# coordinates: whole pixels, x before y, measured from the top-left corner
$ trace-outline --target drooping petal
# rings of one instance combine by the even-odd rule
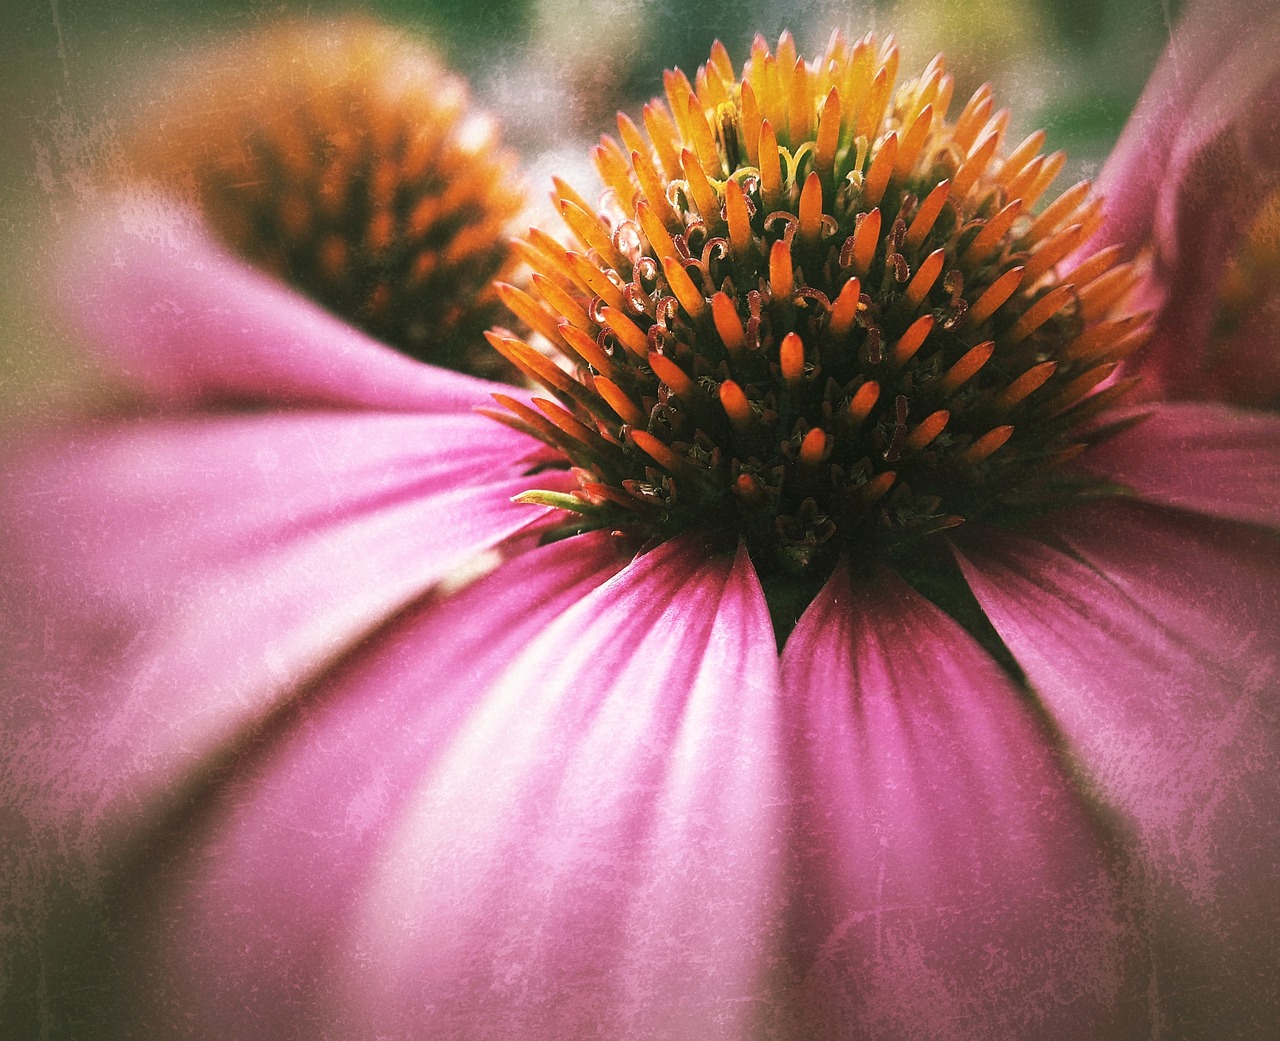
[[[49,564],[75,552],[77,568],[128,568],[128,572],[94,579],[124,589],[130,576],[161,577],[198,559],[206,566],[231,561],[244,552],[398,501],[446,494],[520,476],[542,449],[531,439],[477,414],[437,415],[286,411],[253,415],[224,414],[97,423],[48,436],[18,454],[7,480],[8,515],[27,532],[34,558]]]
[[[1088,791],[1116,815],[1139,851],[1141,881],[1156,909],[1153,933],[1157,1006],[1171,1037],[1269,1037],[1280,1010],[1280,906],[1274,885],[1280,858],[1280,714],[1275,696],[1280,680],[1280,548],[1273,533],[1132,504],[1084,507],[1052,519],[1036,539],[1001,534],[964,543],[962,563],[978,599],[1060,729]]]
[[[6,684],[16,695],[6,702],[7,729],[29,759],[20,787],[64,848],[82,839],[91,860],[103,828],[126,829],[181,794],[177,786],[194,769],[203,768],[367,631],[459,568],[539,518],[539,511],[509,501],[529,484],[515,458],[532,442],[479,416],[365,416],[334,412],[223,416],[127,424],[31,453],[11,476],[3,512]]]
[[[1126,486],[1148,501],[1227,519],[1280,528],[1280,415],[1238,410],[1224,406],[1183,402],[1153,404],[1143,410],[1149,417],[1080,456],[1080,465],[1097,476]]]
[[[782,679],[792,736],[792,771],[796,792],[793,947],[808,955],[797,963],[804,1004],[790,1036],[884,1041],[910,1039],[1130,1038],[1144,1036],[1144,961],[1107,843],[1057,758],[1051,737],[1012,681],[956,623],[890,573],[855,582],[841,569],[809,608],[783,652]]]
[[[191,850],[164,874],[163,901],[151,907],[135,949],[147,955],[138,973],[154,1001],[141,1009],[161,1038],[206,1026],[246,1036],[372,1036],[491,1038],[747,1037],[763,1006],[764,939],[777,870],[776,656],[764,601],[747,560],[710,559],[696,542],[662,546],[605,582],[619,563],[598,535],[551,545],[512,560],[467,590],[409,618],[353,658],[221,790],[189,836]]]
[[[90,347],[148,403],[169,408],[211,402],[262,403],[426,412],[458,411],[489,403],[491,393],[504,387],[416,362],[360,333],[292,290],[228,254],[202,226],[198,217],[167,204],[147,205],[135,198],[102,215],[72,239],[58,289],[59,303]]]
[[[1179,395],[1204,396],[1204,353],[1220,285],[1230,257],[1268,194],[1280,183],[1280,28],[1280,9],[1262,0],[1222,4],[1201,0],[1190,3],[1172,41],[1097,183],[1106,201],[1106,221],[1095,242],[1119,242],[1136,251],[1150,241],[1155,247],[1156,302],[1161,306],[1155,335],[1142,360],[1152,384]],[[1272,350],[1260,377],[1272,384],[1280,367],[1280,351]]]

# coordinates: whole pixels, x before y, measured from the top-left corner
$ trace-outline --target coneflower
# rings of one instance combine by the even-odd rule
[[[130,148],[144,172],[192,192],[210,225],[240,256],[293,284],[330,310],[411,355],[451,367],[497,374],[510,372],[489,352],[472,348],[500,312],[491,282],[512,272],[508,222],[520,211],[524,196],[510,156],[499,149],[494,123],[472,107],[465,82],[448,72],[427,47],[403,33],[368,21],[341,21],[331,24],[285,23],[250,39],[217,46],[205,57],[184,61],[171,96],[148,109]]]
[[[1080,1041],[1271,1039],[1279,1013],[1280,728],[1274,695],[1280,664],[1280,416],[1149,393],[1150,359],[1202,358],[1220,282],[1275,173],[1240,161],[1241,142],[1271,143],[1280,100],[1280,16],[1257,7],[1195,0],[1103,180],[1104,222],[1081,187],[1029,214],[1022,209],[1054,164],[1036,136],[1009,149],[986,91],[949,120],[942,64],[892,93],[893,47],[835,41],[818,63],[758,45],[741,77],[719,51],[693,85],[672,73],[668,98],[601,150],[606,212],[559,189],[576,246],[535,231],[522,248],[538,278],[507,302],[567,358],[563,370],[504,332],[496,344],[552,392],[543,400],[391,352],[245,264],[180,216],[157,235],[116,211],[73,240],[66,295],[84,337],[135,376],[137,411],[45,437],[8,461],[0,522],[0,666],[16,696],[0,699],[0,795],[7,810],[0,907],[16,1036],[466,1039],[470,1041]],[[1111,312],[1134,276],[1106,244],[1151,260],[1166,339],[1132,350],[1146,321]],[[1143,376],[1142,423],[1108,409],[1129,374]],[[505,425],[474,412],[498,393]]]
[[[774,55],[759,39],[741,77],[719,44],[692,84],[680,71],[666,73],[666,100],[645,107],[643,125],[619,116],[620,141],[605,136],[594,155],[608,193],[601,213],[558,180],[558,204],[575,244],[570,250],[536,229],[520,247],[535,272],[530,293],[503,286],[509,308],[566,356],[572,377],[521,340],[495,333],[490,342],[553,397],[507,404],[510,420],[567,455],[581,480],[574,494],[525,497],[574,511],[574,528],[624,529],[654,543],[695,527],[744,541],[767,590],[786,612],[800,610],[842,557],[858,565],[914,555],[920,539],[964,522],[1044,509],[1095,490],[1062,467],[1103,433],[1095,419],[1131,385],[1111,379],[1120,361],[1144,343],[1149,315],[1117,312],[1138,276],[1113,247],[1078,256],[1100,222],[1100,203],[1081,182],[1038,212],[1035,207],[1063,166],[1063,154],[1042,155],[1043,131],[1006,147],[1008,116],[983,85],[950,121],[952,82],[940,55],[917,77],[895,87],[899,51],[868,36],[852,44],[837,34],[816,62],[799,59],[787,34]]]

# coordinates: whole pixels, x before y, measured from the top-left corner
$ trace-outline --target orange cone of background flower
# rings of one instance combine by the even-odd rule
[[[437,364],[505,374],[511,371],[489,353],[474,349],[481,332],[500,316],[491,281],[512,273],[508,223],[522,208],[523,194],[510,156],[499,151],[493,122],[470,106],[466,84],[445,70],[429,49],[409,36],[374,23],[359,20],[330,23],[287,23],[183,61],[172,86],[145,109],[128,150],[142,172],[190,192],[210,226],[234,251],[390,345]]]

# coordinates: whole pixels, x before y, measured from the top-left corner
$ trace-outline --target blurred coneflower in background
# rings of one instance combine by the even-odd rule
[[[505,375],[501,360],[473,348],[500,314],[493,279],[510,276],[515,261],[509,245],[513,221],[525,198],[512,155],[501,151],[493,121],[472,107],[465,82],[448,72],[425,46],[406,35],[368,21],[283,24],[245,40],[226,41],[205,54],[186,57],[141,116],[125,155],[139,171],[190,195],[210,226],[233,250],[388,344],[435,364]]]

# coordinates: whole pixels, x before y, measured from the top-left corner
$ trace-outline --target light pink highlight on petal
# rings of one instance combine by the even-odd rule
[[[1280,552],[1274,534],[1128,503],[1076,509],[1047,522],[1039,539],[1000,535],[966,541],[961,560],[974,592],[1064,736],[1088,791],[1118,816],[1138,852],[1139,879],[1154,906],[1153,949],[1157,954],[1154,997],[1169,1037],[1268,1037],[1280,1012],[1280,903],[1276,898],[1276,874],[1280,859],[1280,717]]]
[[[218,414],[111,422],[54,434],[9,462],[6,512],[29,559],[91,575],[94,586],[146,596],[152,582],[194,566],[220,565],[267,545],[396,501],[442,494],[518,477],[542,450],[534,440],[478,414],[438,415],[289,411],[254,414]]]
[[[1237,372],[1228,384],[1214,386],[1231,373],[1211,373],[1205,353],[1220,284],[1229,259],[1264,199],[1280,182],[1280,10],[1264,0],[1225,3],[1202,0],[1191,4],[1120,140],[1099,177],[1098,190],[1106,199],[1106,221],[1094,243],[1120,242],[1134,252],[1149,243],[1155,246],[1155,279],[1145,303],[1161,307],[1154,338],[1140,359],[1148,378],[1147,391],[1201,397],[1247,387],[1248,379]],[[1270,351],[1256,377],[1273,387],[1280,379],[1280,354],[1271,335]]]
[[[798,859],[789,876],[801,1008],[789,1036],[877,1041],[911,1038],[932,1041],[1128,1038],[1144,1037],[1143,958],[1134,948],[1132,924],[1105,845],[1024,697],[988,655],[956,623],[889,572],[854,582],[841,568],[810,607],[783,651],[782,679],[792,736],[792,775],[797,787],[794,848]]]
[[[655,549],[576,605],[513,657],[422,780],[368,882],[366,906],[346,947],[363,953],[362,977],[344,1002],[372,1033],[411,1035],[427,1021],[438,1036],[470,1039],[694,1037],[711,1041],[746,1038],[769,1009],[767,931],[775,922],[778,861],[777,665],[772,632],[761,590],[747,559],[708,558],[697,540],[681,539]],[[438,678],[443,687],[470,683],[465,674]]]
[[[118,961],[128,979],[108,972],[127,1023],[156,1038],[232,1029],[250,1036],[400,1035],[484,1038],[694,1036],[711,1039],[747,1037],[768,1008],[766,931],[775,924],[780,779],[777,775],[777,669],[772,632],[758,583],[744,555],[713,558],[693,539],[661,547],[600,586],[621,561],[603,537],[589,535],[517,557],[471,588],[411,616],[352,657],[239,761],[222,790],[195,816],[188,854],[153,877],[131,876],[129,886],[146,893],[122,915],[143,914],[142,929]],[[166,848],[183,820],[166,824]]]
[[[1148,418],[1086,452],[1078,462],[1087,472],[1131,488],[1138,496],[1151,502],[1217,517],[1280,528],[1280,415],[1241,411],[1223,406],[1193,403],[1163,403],[1144,409]]]
[[[589,535],[519,555],[457,595],[428,603],[389,626],[317,685],[298,709],[276,723],[267,740],[244,756],[233,772],[234,782],[210,793],[206,813],[170,844],[182,854],[149,882],[139,908],[141,926],[132,938],[138,976],[122,981],[134,998],[124,1012],[133,1025],[145,1025],[157,1039],[190,1034],[269,1038],[373,1035],[342,1006],[340,995],[353,986],[380,985],[360,967],[369,952],[351,945],[349,935],[383,852],[432,780],[458,733],[487,711],[487,691],[524,647],[620,569],[628,558],[605,536]],[[429,1014],[411,1035],[435,1034]]]
[[[82,842],[91,861],[106,831],[127,835],[261,721],[379,623],[474,559],[537,521],[546,512],[509,501],[531,483],[515,466],[485,456],[510,438],[484,418],[275,414],[142,423],[34,456],[11,481],[12,495],[0,520],[13,564],[6,576],[8,683],[18,694],[8,706],[9,725],[31,758],[27,798],[63,847]],[[480,457],[462,464],[473,437]]]
[[[458,411],[490,403],[490,394],[503,386],[418,363],[352,328],[291,289],[233,257],[204,230],[198,218],[169,204],[147,206],[133,198],[96,219],[68,245],[58,292],[63,310],[95,351],[152,405],[172,408],[208,402],[248,402],[420,412]]]

